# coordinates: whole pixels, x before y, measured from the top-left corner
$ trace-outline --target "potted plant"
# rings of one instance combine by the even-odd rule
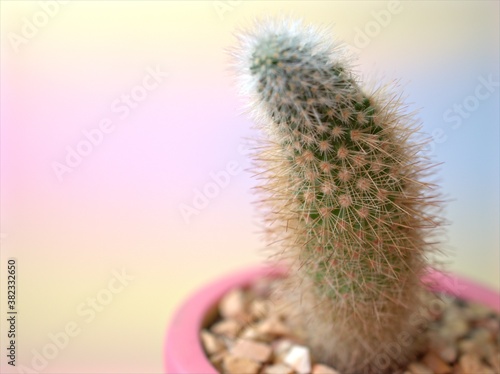
[[[245,287],[265,275],[281,277],[277,292],[290,314],[290,320],[302,334],[316,361],[328,365],[321,368],[346,374],[403,372],[428,343],[422,339],[422,318],[416,322],[415,315],[432,315],[434,305],[429,291],[443,291],[499,310],[499,296],[468,281],[436,272],[429,258],[438,248],[436,238],[442,227],[440,212],[442,204],[435,185],[431,181],[433,166],[422,152],[423,142],[418,139],[418,127],[396,95],[385,86],[368,91],[354,74],[345,53],[321,31],[295,20],[260,23],[254,32],[242,35],[240,47],[235,54],[244,94],[249,96],[250,109],[264,136],[255,154],[256,172],[260,179],[259,194],[269,243],[274,243],[275,266],[241,272],[206,287],[187,302],[173,320],[166,344],[166,370],[173,373],[215,373],[216,369],[206,357],[200,342],[200,330],[215,318],[217,302],[234,287]],[[449,364],[429,368],[435,371],[465,373],[464,365]],[[408,370],[425,372],[433,363]],[[262,371],[263,365],[250,369],[256,372]],[[495,362],[481,370],[493,370]]]

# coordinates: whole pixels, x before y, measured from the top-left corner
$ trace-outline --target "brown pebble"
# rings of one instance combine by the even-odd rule
[[[340,373],[336,370],[328,366],[320,364],[315,364],[312,369],[312,374],[338,374]]]
[[[213,333],[225,336],[232,339],[236,338],[238,334],[242,329],[242,325],[238,321],[231,319],[228,319],[217,322],[210,329]]]
[[[294,374],[294,370],[288,366],[281,363],[277,363],[279,364],[271,365],[267,366],[263,369],[262,374]]]
[[[274,337],[278,337],[290,335],[290,331],[288,327],[275,316],[273,316],[268,318],[257,324],[256,329],[261,334],[270,335]]]
[[[433,352],[429,352],[423,357],[422,362],[428,367],[436,374],[444,374],[451,373],[451,366],[449,366],[446,362]]]
[[[471,352],[474,350],[476,344],[473,340],[469,339],[463,339],[458,342],[458,347],[461,354],[463,354]]]
[[[236,357],[243,357],[248,358],[255,361],[265,363],[263,362],[268,362],[272,355],[272,350],[270,346],[266,344],[253,341],[249,340],[239,339],[231,349],[231,354]]]
[[[411,374],[433,374],[433,371],[425,365],[421,363],[417,362],[413,362],[408,365],[408,368]]]
[[[500,347],[498,347],[496,352],[491,352],[491,354],[487,356],[487,361],[494,370],[496,373],[500,373]]]
[[[262,319],[266,317],[269,313],[271,309],[270,301],[266,301],[261,299],[257,299],[250,303],[250,313],[254,318],[258,319]]]
[[[493,352],[494,348],[492,338],[490,332],[484,328],[480,327],[473,330],[470,338],[466,339],[460,341],[458,345],[461,352],[468,353],[473,353],[478,355],[482,358],[486,357]]]
[[[443,335],[452,340],[458,339],[466,335],[469,330],[469,326],[467,322],[459,317],[457,319],[453,320],[447,322],[445,327],[442,328]]]
[[[432,334],[430,337],[430,347],[431,351],[440,357],[440,358],[449,363],[452,363],[456,361],[458,354],[458,350],[455,343],[453,341],[449,341],[436,334]]]
[[[491,309],[483,305],[474,303],[469,303],[468,308],[464,309],[464,313],[467,319],[470,320],[478,320],[486,318],[490,315],[491,311]]]
[[[494,374],[493,370],[482,364],[480,358],[474,354],[470,353],[462,356],[460,359],[455,371],[456,374],[473,374],[471,373],[478,374]]]
[[[473,339],[479,342],[487,342],[493,339],[490,332],[487,328],[483,327],[476,327],[472,332],[472,339]]]
[[[221,300],[219,304],[219,311],[222,317],[228,319],[238,319],[242,317],[245,313],[245,297],[244,293],[242,289],[236,288],[226,294]]]
[[[206,352],[209,354],[207,355],[212,355],[221,351],[226,348],[225,347],[224,343],[220,339],[213,334],[206,330],[202,330],[200,334],[202,342]]]
[[[439,356],[442,359],[448,363],[452,363],[455,362],[458,356],[458,351],[456,347],[457,346],[451,345],[450,346],[444,347],[440,349],[440,350],[436,352]]]
[[[497,336],[498,333],[499,335],[500,329],[500,321],[494,318],[489,318],[482,320],[478,321],[477,326],[486,328],[491,333],[493,337]]]
[[[273,353],[274,351],[275,362],[283,362],[284,359],[286,355],[293,345],[293,341],[286,339],[282,339],[280,340],[276,340],[272,343]]]
[[[248,358],[242,357],[236,357],[229,354],[224,357],[223,366],[225,373],[232,374],[258,374],[260,370],[261,365],[257,362]]]
[[[223,350],[209,357],[210,361],[215,368],[220,372],[224,371],[223,370],[223,363],[224,357],[228,355],[228,352],[225,350]]]
[[[247,340],[266,341],[265,337],[263,337],[259,334],[254,326],[247,326],[249,327],[244,328],[242,332],[239,335],[240,338]]]

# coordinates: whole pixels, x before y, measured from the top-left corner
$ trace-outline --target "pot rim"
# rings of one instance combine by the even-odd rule
[[[223,276],[199,289],[184,301],[172,318],[166,337],[164,348],[164,363],[167,373],[178,374],[219,374],[206,357],[199,335],[209,310],[215,306],[222,296],[235,287],[246,286],[256,279],[263,277],[276,277],[283,276],[286,272],[284,267],[262,265],[243,269]],[[492,289],[461,276],[433,270],[424,275],[423,281],[429,284],[432,291],[443,292],[452,296],[479,303],[489,307],[500,313],[500,294]]]

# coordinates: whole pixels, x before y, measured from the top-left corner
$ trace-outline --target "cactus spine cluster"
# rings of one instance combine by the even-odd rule
[[[370,93],[362,88],[340,46],[331,41],[324,30],[304,26],[300,21],[284,20],[259,23],[254,31],[242,34],[235,55],[244,93],[250,97],[250,108],[258,125],[266,135],[257,150],[258,175],[262,181],[259,189],[270,241],[274,246],[276,256],[290,267],[286,292],[295,302],[294,306],[300,315],[313,356],[345,373],[379,373],[389,371],[405,363],[415,354],[417,329],[410,315],[421,307],[421,277],[429,262],[428,255],[434,247],[429,236],[439,224],[432,208],[439,205],[430,184],[424,182],[430,166],[421,155],[422,145],[411,140],[417,129],[411,116],[406,114],[397,98],[380,89]],[[389,347],[394,354],[383,352],[382,347]]]

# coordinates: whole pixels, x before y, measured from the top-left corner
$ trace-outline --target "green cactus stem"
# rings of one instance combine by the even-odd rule
[[[306,330],[308,342],[315,357],[347,374],[388,372],[406,363],[416,354],[418,330],[410,315],[422,305],[422,275],[429,265],[429,256],[435,248],[433,234],[440,224],[435,209],[440,206],[432,184],[427,181],[431,165],[422,155],[422,144],[412,140],[418,129],[414,119],[406,113],[398,97],[380,89],[369,92],[362,89],[341,47],[332,42],[325,31],[303,25],[300,21],[285,20],[259,23],[254,31],[240,35],[240,47],[235,53],[243,93],[250,97],[249,106],[259,127],[265,134],[258,149],[257,166],[260,183],[259,188],[269,242],[273,244],[276,256],[291,268],[283,293],[290,299]],[[396,354],[380,356],[384,347],[391,347]]]

